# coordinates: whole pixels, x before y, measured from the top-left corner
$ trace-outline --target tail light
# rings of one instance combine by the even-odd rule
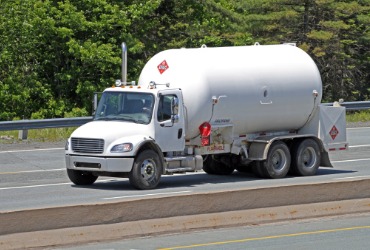
[[[210,123],[206,122],[205,122],[199,126],[200,136],[201,134],[201,140],[202,146],[206,146],[210,145],[210,141],[211,127]]]

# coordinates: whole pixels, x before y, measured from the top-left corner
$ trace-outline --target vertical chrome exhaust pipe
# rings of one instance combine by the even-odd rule
[[[122,46],[122,82],[125,84],[127,81],[127,47],[125,43],[123,41]]]

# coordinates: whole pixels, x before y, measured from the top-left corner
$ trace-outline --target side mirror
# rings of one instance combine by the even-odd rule
[[[174,125],[174,123],[178,123],[179,121],[179,115],[175,114],[177,115],[171,115],[171,121]]]
[[[178,115],[178,113],[179,101],[177,97],[173,97],[172,101],[171,102],[171,115]]]
[[[178,116],[179,112],[178,110],[179,106],[179,101],[177,97],[176,96],[174,97],[173,98],[171,102],[171,119],[172,123],[178,123],[179,121],[179,114]]]
[[[102,92],[94,92],[93,94],[92,107],[92,111],[93,115],[95,115],[98,105],[99,100],[102,94]]]
[[[93,100],[93,114],[95,114],[97,108],[98,102],[98,93],[94,93]]]

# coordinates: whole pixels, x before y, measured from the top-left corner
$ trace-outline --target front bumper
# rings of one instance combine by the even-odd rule
[[[66,154],[65,157],[66,165],[67,169],[82,170],[86,171],[105,172],[118,172],[127,173],[131,171],[134,162],[134,158],[114,158],[92,157],[86,156],[70,155]]]

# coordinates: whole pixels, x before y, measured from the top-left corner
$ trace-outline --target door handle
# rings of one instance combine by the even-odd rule
[[[181,139],[183,130],[181,127],[178,131],[178,139]]]

